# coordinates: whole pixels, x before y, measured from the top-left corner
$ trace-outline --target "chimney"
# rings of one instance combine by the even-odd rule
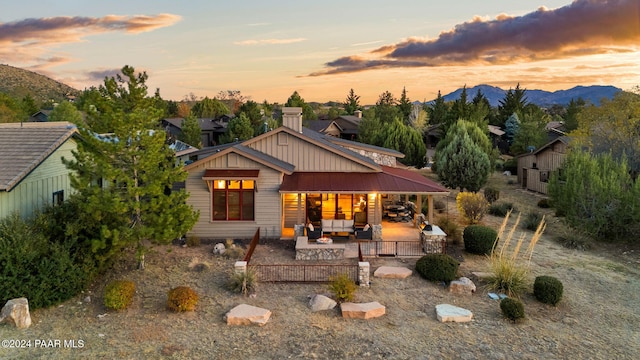
[[[283,126],[287,127],[296,131],[302,134],[302,107],[282,107],[283,115]]]
[[[358,110],[356,110],[355,112],[354,110],[354,114],[357,118],[361,119],[362,117],[362,111]]]

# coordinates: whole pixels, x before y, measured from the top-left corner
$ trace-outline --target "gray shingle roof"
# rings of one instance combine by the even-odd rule
[[[9,191],[15,186],[40,164],[77,131],[74,124],[66,122],[31,122],[27,123],[10,123],[0,124],[0,191]]]

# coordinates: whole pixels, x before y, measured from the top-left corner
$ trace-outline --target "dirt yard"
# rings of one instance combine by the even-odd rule
[[[59,306],[32,312],[33,325],[24,331],[5,324],[0,325],[0,340],[19,340],[27,348],[4,348],[0,348],[0,358],[5,359],[286,359],[426,359],[434,358],[487,359],[637,359],[640,351],[640,250],[622,245],[594,244],[586,251],[566,249],[553,238],[563,228],[559,220],[549,215],[549,228],[536,248],[532,259],[530,281],[542,274],[558,277],[564,284],[564,298],[557,307],[541,304],[529,293],[522,295],[527,318],[523,323],[513,324],[502,317],[497,301],[491,300],[481,282],[476,282],[479,290],[472,296],[451,295],[442,285],[425,281],[416,274],[404,280],[372,278],[371,288],[359,288],[356,297],[357,302],[377,301],[386,306],[386,315],[372,320],[343,319],[338,310],[313,313],[308,307],[308,296],[317,293],[327,294],[327,284],[259,284],[256,297],[245,297],[228,292],[223,286],[235,261],[212,255],[212,244],[189,248],[173,245],[157,247],[147,256],[147,268],[143,271],[136,270],[134,261],[123,261],[109,275],[92,286],[88,292]],[[133,306],[122,312],[107,311],[102,304],[103,286],[112,279],[130,279],[136,283],[137,291]],[[242,303],[270,309],[274,314],[265,326],[230,327],[222,320],[226,312]],[[166,309],[167,290],[180,285],[190,285],[201,296],[196,312],[175,314]],[[475,319],[469,323],[441,323],[436,320],[435,305],[446,303],[472,310]],[[268,241],[256,250],[255,259],[294,259],[293,242]],[[517,190],[515,186],[504,185],[500,200],[514,202],[522,212],[535,209],[539,196]],[[459,275],[470,276],[473,271],[489,271],[487,258],[466,254],[458,244],[452,249],[463,258]],[[415,259],[371,259],[372,271],[383,265],[414,267]],[[456,217],[453,193],[448,199],[447,216]],[[502,220],[488,215],[482,223],[497,227]],[[506,179],[496,178],[491,181],[506,184]]]

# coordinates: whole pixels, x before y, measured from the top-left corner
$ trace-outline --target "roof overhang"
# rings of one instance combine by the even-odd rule
[[[220,169],[207,169],[202,179],[205,180],[238,180],[254,178],[258,178],[259,174],[259,170],[257,169],[238,170]]]
[[[370,193],[447,195],[449,190],[429,179],[419,174],[409,170],[382,166],[382,172],[298,172],[284,176],[280,189],[280,193]]]

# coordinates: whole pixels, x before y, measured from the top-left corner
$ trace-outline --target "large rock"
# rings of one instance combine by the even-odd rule
[[[348,318],[367,319],[379,317],[385,314],[385,306],[384,306],[377,302],[361,303],[354,303],[349,302],[341,304],[341,310],[343,318]]]
[[[469,295],[473,294],[476,290],[476,286],[468,277],[462,277],[457,280],[451,282],[449,286],[449,292],[456,294]]]
[[[245,304],[242,304],[235,307],[226,314],[225,317],[227,325],[249,325],[256,324],[260,326],[265,325],[268,321],[271,315],[271,311],[266,309],[260,308]]]
[[[15,298],[7,301],[7,302],[0,312],[0,323],[5,321],[12,323],[17,327],[22,329],[27,328],[31,325],[31,320],[27,298]]]
[[[384,278],[403,279],[408,277],[412,275],[412,271],[410,269],[403,267],[381,266],[374,272],[374,277]]]
[[[337,304],[336,301],[324,295],[317,294],[312,296],[309,302],[309,306],[310,306],[313,312],[328,310],[334,309]]]
[[[470,322],[473,316],[472,312],[466,309],[447,304],[438,304],[436,308],[437,319],[442,322]]]

